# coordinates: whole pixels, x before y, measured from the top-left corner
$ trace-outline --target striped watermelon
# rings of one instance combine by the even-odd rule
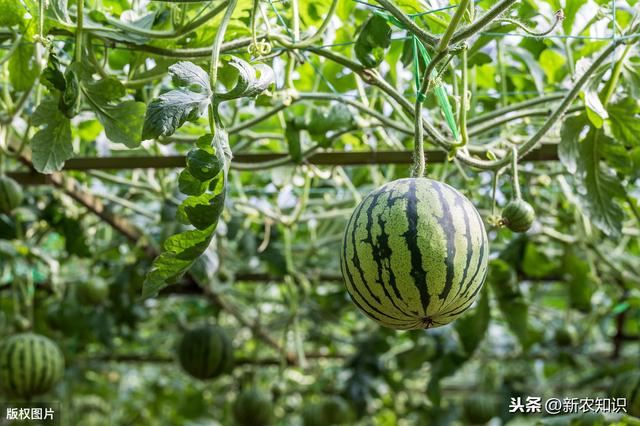
[[[204,380],[213,378],[220,375],[231,368],[233,360],[233,355],[231,342],[222,329],[216,326],[209,325],[188,331],[183,337],[178,349],[178,355],[180,364],[187,373],[196,378]]]
[[[272,424],[274,419],[273,412],[273,405],[270,396],[264,393],[254,389],[250,389],[240,393],[236,399],[233,406],[233,413],[236,426],[268,426]]]
[[[395,329],[416,329],[442,326],[454,320],[470,307],[478,295],[486,276],[489,253],[488,240],[482,219],[470,201],[450,186],[425,178],[412,178],[393,181],[370,193],[359,205],[350,218],[344,236],[341,257],[341,270],[348,291],[355,305],[371,318],[383,326]]]
[[[22,203],[23,197],[22,189],[16,181],[4,175],[0,175],[0,213],[9,213]]]
[[[508,203],[502,211],[501,223],[509,229],[515,232],[525,232],[530,229],[535,219],[535,211],[531,205],[525,201],[519,198],[516,198]]]
[[[500,409],[499,400],[495,397],[484,394],[474,394],[464,399],[463,404],[463,414],[466,421],[472,425],[481,425],[485,424],[500,414]]]
[[[22,333],[7,338],[0,346],[0,386],[12,395],[25,398],[40,395],[52,389],[57,382],[61,380],[64,373],[64,357],[61,351],[55,343],[47,337],[32,333]]]

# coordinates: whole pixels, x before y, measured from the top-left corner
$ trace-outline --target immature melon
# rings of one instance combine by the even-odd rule
[[[16,181],[4,175],[0,175],[0,213],[9,213],[12,211],[22,203],[23,197],[22,189]]]
[[[216,326],[208,325],[195,329],[191,330],[185,333],[179,346],[178,351],[179,362],[185,371],[193,377],[204,380],[216,377],[229,370],[233,361],[233,355],[231,342],[222,329]]]
[[[612,397],[617,398],[626,398],[626,410],[628,414],[636,417],[640,417],[640,371],[634,371],[625,373],[616,378],[611,393]]]
[[[370,193],[359,205],[351,216],[344,235],[341,262],[342,274],[353,302],[368,316],[383,326],[396,329],[414,329],[436,327],[452,322],[471,306],[479,293],[486,276],[489,253],[488,240],[482,219],[470,201],[453,188],[443,183],[423,178],[412,178],[393,181]]]
[[[77,284],[77,293],[79,300],[83,303],[93,305],[100,305],[108,298],[109,292],[109,288],[107,282],[100,278],[92,278],[87,281],[81,282]]]
[[[53,388],[57,382],[61,380],[64,373],[64,357],[61,351],[53,341],[44,336],[31,333],[23,333],[9,337],[0,344],[0,386],[10,394],[18,397],[27,398],[45,393]]]
[[[532,206],[527,202],[521,199],[514,199],[508,203],[502,211],[502,216],[501,220],[502,224],[512,231],[517,232],[526,232],[532,225],[535,219],[535,212]]]
[[[269,396],[257,390],[252,389],[244,391],[238,395],[233,406],[233,413],[235,421],[238,426],[270,426],[273,422],[273,405]]]
[[[473,395],[467,398],[463,402],[463,415],[467,422],[473,425],[481,425],[486,423],[494,417],[499,416],[499,404],[497,398],[487,395],[477,394],[479,395]]]
[[[302,413],[303,426],[331,426],[349,424],[353,422],[353,418],[351,410],[348,403],[342,398],[338,396],[331,396],[318,403],[304,405]]]

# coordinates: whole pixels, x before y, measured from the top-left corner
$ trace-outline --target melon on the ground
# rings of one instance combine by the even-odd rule
[[[21,333],[8,338],[0,344],[0,386],[11,395],[24,398],[28,398],[48,392],[62,379],[64,372],[64,357],[59,347],[51,340],[44,336],[32,333]]]
[[[230,369],[233,361],[233,356],[232,345],[229,339],[223,330],[219,327],[212,325],[208,325],[185,332],[178,349],[178,356],[180,364],[187,373],[196,378],[204,380],[213,378],[218,376]]]
[[[383,326],[395,329],[416,329],[442,326],[456,319],[472,305],[480,291],[486,277],[489,254],[488,240],[482,218],[469,200],[449,185],[425,178],[412,178],[393,181],[370,193],[356,208],[349,221],[345,231],[341,253],[341,268],[346,287],[354,303],[368,316]]]
[[[273,422],[273,405],[269,396],[262,392],[251,388],[240,393],[236,399],[233,406],[233,413],[235,421],[238,426],[270,426]]]

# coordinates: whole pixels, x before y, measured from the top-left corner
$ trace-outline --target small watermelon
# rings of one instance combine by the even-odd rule
[[[79,282],[77,285],[77,294],[78,298],[82,303],[92,305],[99,305],[105,302],[109,294],[109,288],[106,281],[98,277],[94,277],[87,281]]]
[[[64,357],[58,346],[51,340],[44,336],[32,333],[21,333],[8,338],[0,344],[0,386],[10,394],[18,397],[27,398],[39,395],[49,391],[62,379],[64,372]]]
[[[472,425],[480,425],[485,424],[491,420],[494,417],[498,416],[500,409],[498,399],[492,396],[477,394],[464,399],[463,404],[463,414],[465,419]]]
[[[254,389],[242,391],[236,399],[233,406],[233,413],[235,421],[238,426],[270,426],[273,422],[273,405],[270,397],[266,394]]]
[[[640,417],[640,371],[634,371],[625,373],[617,377],[612,388],[611,393],[612,397],[617,398],[626,398],[626,412],[632,416]]]
[[[502,211],[501,223],[513,232],[526,232],[532,225],[535,219],[535,212],[532,206],[522,199],[514,199],[508,203]]]
[[[0,176],[0,213],[5,213],[7,214],[11,212],[22,203],[23,197],[22,189],[16,181],[6,176]]]
[[[231,342],[223,330],[218,326],[208,325],[188,331],[184,335],[178,349],[178,356],[180,364],[185,371],[195,378],[204,380],[216,377],[229,370],[233,362],[233,354]]]
[[[411,178],[393,181],[377,189],[364,198],[351,216],[345,231],[341,253],[341,267],[343,279],[354,303],[368,316],[383,326],[395,329],[416,329],[442,326],[454,320],[471,306],[479,293],[486,276],[489,256],[488,240],[482,219],[470,201],[453,188],[443,183],[423,178]]]

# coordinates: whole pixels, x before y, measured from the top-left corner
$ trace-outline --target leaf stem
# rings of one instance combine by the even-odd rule
[[[625,58],[629,52],[633,44],[627,44],[621,56],[614,66],[611,76],[607,84],[606,92],[603,101],[603,105],[606,107],[615,91],[619,78],[621,74]]]
[[[415,113],[414,138],[414,162],[412,172],[412,177],[416,177],[419,178],[424,176],[426,165],[424,149],[424,129],[422,123],[422,116],[423,104],[419,99],[416,103]]]
[[[462,89],[460,95],[459,120],[460,136],[461,137],[460,141],[457,145],[457,147],[465,147],[468,143],[467,122],[468,104],[468,72],[467,49],[464,49],[461,57],[461,77]]]
[[[511,165],[512,177],[512,181],[515,199],[521,199],[521,193],[518,174],[518,150],[516,146],[512,147]]]
[[[145,37],[156,39],[168,39],[177,38],[182,36],[197,29],[208,22],[222,11],[230,2],[224,1],[216,6],[215,8],[198,18],[193,20],[183,27],[169,31],[162,31],[150,30],[138,27],[110,17],[106,17],[108,22],[118,28],[123,29],[130,33],[139,35]]]
[[[438,43],[438,39],[417,26],[411,18],[389,0],[376,0],[381,5],[396,18],[405,25],[408,31],[418,37],[418,39],[428,46],[434,47]]]
[[[83,28],[83,22],[84,14],[83,10],[84,6],[84,0],[77,0],[77,8],[76,35],[76,39],[75,60],[80,61],[82,57],[82,50]]]
[[[475,22],[455,33],[451,39],[451,43],[458,43],[469,38],[481,30],[501,14],[514,4],[518,0],[502,0],[496,4]]]

